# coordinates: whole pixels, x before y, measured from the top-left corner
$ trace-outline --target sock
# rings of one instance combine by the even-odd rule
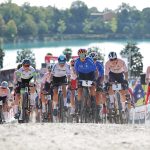
[[[8,112],[3,112],[4,120],[7,121],[8,119]]]
[[[67,98],[64,98],[64,106],[67,106]]]
[[[14,105],[14,113],[17,114],[18,112],[18,105]]]
[[[45,104],[42,104],[42,113],[46,112],[46,109]]]

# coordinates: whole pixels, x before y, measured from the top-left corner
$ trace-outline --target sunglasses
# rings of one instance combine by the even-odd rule
[[[116,58],[114,59],[110,59],[110,61],[114,61],[118,59]]]
[[[22,65],[25,67],[29,67],[31,65]]]
[[[85,58],[87,56],[84,54],[80,54],[79,57],[81,58]]]

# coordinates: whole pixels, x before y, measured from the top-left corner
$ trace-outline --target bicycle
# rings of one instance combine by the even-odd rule
[[[23,88],[21,88],[21,95],[19,103],[19,112],[18,123],[28,123],[29,122],[30,112],[30,107],[29,92],[29,84],[25,84],[25,87]]]
[[[89,90],[89,86],[90,88],[94,83],[94,81],[86,80],[79,80],[79,81],[82,85],[83,91],[81,105],[81,110],[79,110],[79,112],[77,114],[77,122],[84,123],[89,123],[87,122],[95,123],[97,122],[96,105],[96,101],[94,97],[93,101],[90,96]]]
[[[126,101],[124,102],[122,102],[121,98],[120,91],[123,90],[124,83],[121,83],[116,82],[112,83],[112,90],[114,91],[115,99],[114,107],[115,111],[114,109],[115,115],[114,113],[115,117],[115,122],[118,123],[125,124],[123,123],[128,123],[129,119],[129,110],[128,106],[130,102],[130,97],[127,97],[130,95],[126,95]]]

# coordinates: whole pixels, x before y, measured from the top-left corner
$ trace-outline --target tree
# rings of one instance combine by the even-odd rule
[[[72,55],[72,50],[69,48],[65,48],[67,49],[64,49],[63,53],[66,57],[67,61],[69,61],[71,59]]]
[[[23,59],[27,58],[28,60],[29,58],[32,64],[31,65],[35,67],[36,64],[35,59],[35,54],[33,53],[32,52],[30,49],[23,49],[20,51],[19,49],[17,52],[16,63],[20,63],[24,60]]]
[[[3,59],[5,55],[4,51],[0,46],[0,68],[3,68]]]
[[[6,32],[8,37],[12,39],[17,35],[17,28],[16,24],[14,20],[10,20],[6,25]]]
[[[140,75],[143,71],[143,63],[142,61],[143,57],[141,53],[138,51],[141,49],[136,46],[136,43],[132,42],[128,42],[124,49],[120,52],[120,55],[125,58],[127,58],[128,64],[129,77],[139,77]]]
[[[61,34],[66,30],[66,25],[64,21],[60,19],[58,22],[58,27],[57,31]]]

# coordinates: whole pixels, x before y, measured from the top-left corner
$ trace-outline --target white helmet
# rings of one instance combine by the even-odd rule
[[[110,52],[108,56],[110,60],[117,59],[117,55],[116,52]]]

